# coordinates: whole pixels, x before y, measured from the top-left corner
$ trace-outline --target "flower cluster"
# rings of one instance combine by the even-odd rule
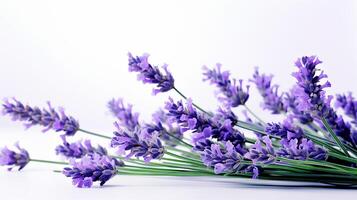
[[[219,89],[221,94],[219,98],[219,99],[223,101],[226,107],[236,107],[240,105],[244,105],[248,99],[249,97],[249,86],[246,87],[246,90],[243,89],[242,80],[239,80],[239,84],[238,86],[235,79],[231,80],[229,76],[230,76],[229,72],[227,71],[221,71],[221,64],[217,64],[217,69],[209,69],[206,67],[204,67],[205,72],[204,73],[204,80],[206,81],[210,81],[210,83],[216,85]]]
[[[165,74],[162,73],[157,66],[152,66],[148,61],[149,54],[145,54],[139,57],[139,56],[134,57],[131,53],[128,54],[129,58],[129,71],[132,72],[138,72],[138,79],[142,81],[144,83],[156,84],[157,88],[153,89],[153,94],[155,95],[158,93],[162,92],[166,92],[174,88],[174,79],[170,72],[167,69],[167,65],[161,66],[164,70]]]
[[[313,159],[318,160],[326,160],[327,156],[327,152],[322,148],[317,146],[310,140],[304,137],[304,133],[300,128],[293,126],[289,120],[285,120],[283,125],[275,123],[269,123],[265,130],[267,134],[273,136],[277,136],[281,138],[281,148],[278,149],[277,154],[279,156],[290,158],[290,159],[301,160]]]
[[[94,154],[102,155],[107,155],[107,149],[102,146],[98,145],[97,148],[93,147],[90,140],[79,141],[71,143],[67,142],[66,138],[62,136],[63,143],[62,145],[58,145],[55,150],[57,155],[59,155],[63,156],[68,159],[73,158],[81,158],[85,156],[85,155]]]
[[[12,103],[10,100],[6,99],[3,105],[3,109],[2,111],[4,115],[10,115],[14,121],[25,121],[26,128],[36,125],[45,126],[44,132],[50,129],[57,131],[64,131],[66,136],[72,136],[76,133],[79,128],[78,121],[72,117],[66,115],[63,108],[60,108],[58,113],[48,101],[48,109],[41,109],[37,107],[32,107],[28,105],[25,105],[19,101],[14,98]]]
[[[357,140],[357,131],[352,131],[349,123],[345,122],[343,118],[337,115],[333,108],[329,105],[332,99],[332,96],[326,97],[325,92],[323,89],[332,85],[327,81],[321,85],[320,80],[328,76],[322,72],[317,75],[318,68],[315,67],[322,62],[314,56],[308,57],[303,57],[296,62],[296,66],[298,67],[299,71],[292,74],[297,80],[297,86],[299,86],[295,88],[295,94],[298,100],[298,109],[305,112],[312,110],[314,114],[327,121],[337,136],[339,136],[345,141],[356,145]]]
[[[72,167],[67,167],[63,169],[63,174],[68,177],[72,178],[73,184],[79,187],[91,187],[93,184],[93,182],[100,182],[101,187],[110,179],[117,174],[117,169],[118,167],[115,160],[107,156],[103,156],[96,154],[91,156],[86,156],[82,158],[78,161],[74,160],[73,159],[71,163]]]
[[[0,149],[0,166],[9,166],[8,170],[10,170],[14,167],[19,167],[18,171],[22,169],[29,163],[30,159],[28,151],[20,147],[18,143],[15,144],[15,145],[18,150],[18,152],[13,151],[9,149],[6,147],[4,147]]]
[[[160,159],[164,154],[164,148],[160,139],[159,138],[159,133],[155,132],[150,132],[146,129],[138,128],[131,132],[126,131],[120,128],[119,124],[115,123],[116,127],[117,127],[118,131],[114,132],[114,136],[111,141],[111,147],[116,148],[119,155],[124,155],[128,158],[134,156],[139,158],[140,157],[144,158],[145,161],[148,162],[153,159]]]
[[[327,77],[317,66],[322,62],[314,56],[300,58],[296,63],[298,71],[292,74],[298,80],[289,92],[278,92],[278,86],[272,84],[272,75],[262,74],[256,69],[251,80],[263,98],[262,107],[272,114],[282,114],[285,120],[281,122],[275,121],[265,122],[246,105],[249,95],[249,86],[243,89],[243,81],[232,79],[228,71],[222,71],[219,63],[215,69],[204,68],[204,80],[218,87],[219,98],[224,104],[213,112],[205,110],[195,104],[174,86],[174,79],[164,66],[164,73],[148,62],[148,54],[136,58],[129,53],[129,70],[138,73],[138,78],[145,83],[155,84],[154,94],[171,90],[178,93],[184,100],[175,101],[170,97],[163,108],[154,113],[150,121],[139,121],[139,113],[133,111],[133,105],[124,103],[122,99],[112,99],[107,105],[112,115],[116,118],[114,135],[111,137],[79,128],[77,120],[65,114],[63,109],[56,110],[49,104],[47,110],[25,105],[15,99],[13,101],[5,100],[2,111],[6,115],[12,116],[14,120],[24,121],[27,128],[36,125],[44,126],[46,131],[51,129],[66,132],[61,136],[62,144],[56,147],[56,154],[66,158],[69,163],[29,158],[29,153],[17,144],[18,152],[5,148],[0,149],[0,165],[23,169],[30,161],[51,164],[71,165],[63,169],[63,174],[71,179],[76,187],[92,187],[94,182],[99,182],[101,186],[117,174],[138,175],[185,176],[196,175],[223,175],[280,180],[325,182],[333,184],[356,185],[357,129],[357,102],[351,95],[336,95],[336,107],[344,110],[344,115],[340,115],[330,106],[333,99],[323,90],[332,84],[322,81]],[[110,140],[110,146],[117,151],[117,155],[110,155],[104,146],[93,146],[90,140],[81,140],[71,143],[67,141],[67,136],[73,136],[77,131]],[[233,108],[240,106],[247,120],[242,121],[239,114],[234,112]],[[350,117],[347,122],[343,116]],[[124,161],[118,160],[125,156]]]
[[[132,131],[139,125],[138,116],[139,118],[139,113],[133,113],[132,108],[133,106],[130,104],[129,103],[126,107],[125,104],[124,106],[123,99],[119,98],[120,99],[112,99],[112,100],[108,102],[108,107],[110,111],[118,120],[119,125],[124,128],[129,129],[127,130]]]
[[[262,105],[264,109],[268,109],[273,113],[271,114],[276,114],[285,113],[287,110],[287,108],[283,101],[283,94],[279,95],[278,92],[278,85],[272,85],[271,83],[273,76],[271,75],[260,74],[258,70],[259,69],[256,69],[254,74],[253,75],[253,79],[251,80],[256,86],[258,90],[262,97],[263,97],[264,101]]]
[[[217,144],[211,144],[211,146],[205,148],[201,153],[201,157],[203,162],[206,166],[214,168],[214,172],[217,174],[226,173],[230,173],[234,174],[239,173],[253,173],[253,178],[257,178],[259,171],[257,167],[240,163],[243,161],[243,156],[237,152],[232,143],[228,141],[222,147]]]
[[[254,164],[258,163],[269,164],[274,162],[276,158],[275,150],[274,149],[272,145],[272,142],[268,136],[264,136],[261,140],[259,138],[254,145],[252,145],[248,152],[243,156],[248,159],[253,161]]]
[[[181,128],[183,132],[190,130],[194,132],[193,141],[195,144],[200,141],[211,137],[219,140],[217,141],[231,141],[238,149],[245,143],[245,139],[242,133],[237,130],[233,128],[234,125],[232,120],[236,120],[234,115],[230,114],[229,116],[230,112],[225,112],[221,109],[219,113],[216,117],[211,119],[206,115],[197,111],[193,106],[191,100],[188,100],[185,106],[181,101],[175,102],[170,98],[165,107],[167,111],[167,115],[174,121],[180,124]]]

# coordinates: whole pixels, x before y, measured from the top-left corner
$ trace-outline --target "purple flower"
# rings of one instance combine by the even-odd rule
[[[66,141],[66,137],[62,137],[63,143],[63,145],[61,145],[57,146],[55,150],[57,155],[61,155],[69,159],[70,158],[81,158],[85,156],[86,155],[93,154],[97,154],[103,156],[103,155],[107,155],[107,149],[103,147],[99,145],[98,144],[97,148],[93,147],[90,140],[80,141],[70,143]]]
[[[344,121],[342,117],[337,115],[333,108],[331,108],[330,104],[332,97],[330,96],[326,98],[324,88],[332,86],[328,81],[322,84],[320,83],[321,79],[325,78],[328,76],[322,72],[317,75],[319,69],[315,67],[321,62],[314,56],[310,57],[304,57],[300,59],[296,62],[296,66],[298,67],[299,71],[292,74],[297,80],[297,86],[299,86],[295,88],[295,93],[297,97],[298,103],[298,109],[302,111],[306,111],[311,110],[313,114],[318,116],[321,118],[325,118],[337,136],[339,136],[345,141],[356,145],[354,138],[356,137],[356,133],[353,131],[351,131],[351,125]]]
[[[296,127],[293,126],[290,122],[286,121],[285,121],[283,125],[278,123],[268,123],[265,129],[265,131],[268,135],[281,137],[283,139],[288,139],[288,140],[296,138],[300,138],[302,137],[304,133],[303,132],[300,128]]]
[[[302,138],[300,139],[294,138],[296,139],[286,140],[282,140],[281,143],[283,147],[277,152],[277,155],[291,159],[300,160],[314,159],[317,160],[326,160],[327,158],[327,152],[323,149],[317,146],[310,140],[306,138]]]
[[[233,144],[228,141],[222,147],[218,144],[212,144],[204,149],[201,153],[201,158],[204,164],[209,167],[213,167],[215,174],[230,173],[253,173],[253,178],[256,178],[258,176],[259,172],[258,168],[254,166],[250,166],[242,163],[243,157],[240,153],[237,152]]]
[[[357,102],[352,95],[352,93],[349,93],[347,96],[343,94],[339,95],[336,95],[336,107],[338,108],[342,108],[347,116],[349,116],[353,121],[351,122],[357,125]]]
[[[167,65],[161,66],[164,70],[165,74],[162,73],[157,66],[152,66],[148,61],[149,54],[143,54],[143,55],[139,57],[139,56],[134,57],[131,53],[128,54],[129,58],[129,71],[132,72],[138,72],[138,79],[142,81],[144,83],[156,84],[157,88],[153,89],[153,94],[155,95],[158,93],[162,92],[166,92],[174,88],[174,79],[170,72],[167,69]]]
[[[160,138],[164,141],[166,145],[174,147],[178,144],[178,141],[171,136],[173,136],[177,138],[178,139],[182,139],[183,135],[179,127],[176,123],[172,122],[166,114],[162,109],[160,109],[152,115],[153,120],[153,124],[146,124],[146,128],[151,128],[151,132],[156,131],[160,132]]]
[[[57,131],[64,131],[66,136],[70,136],[74,135],[79,128],[78,122],[72,117],[65,114],[63,108],[60,108],[58,113],[51,105],[48,101],[48,109],[41,109],[37,107],[31,107],[27,105],[23,105],[19,100],[13,99],[13,103],[6,99],[3,105],[3,111],[2,109],[4,115],[10,115],[14,121],[25,121],[26,129],[34,125],[39,125],[45,127],[44,132],[48,131],[50,129]]]
[[[323,89],[331,86],[330,82],[327,81],[321,85],[320,81],[328,76],[321,71],[317,76],[318,68],[315,67],[322,62],[314,56],[309,57],[303,57],[298,59],[295,64],[298,68],[299,72],[294,72],[293,75],[297,80],[297,85],[300,87],[295,87],[294,93],[297,97],[298,103],[297,108],[302,111],[311,110],[317,112],[319,116],[326,116],[326,111],[328,107],[325,102],[326,100],[325,96],[325,92]]]
[[[268,136],[263,136],[262,138],[257,140],[255,144],[254,144],[249,148],[249,152],[248,152],[243,156],[247,159],[252,160],[254,164],[261,163],[266,164],[270,164],[274,162],[275,162],[276,155],[274,149],[272,145],[272,142]]]
[[[117,151],[119,155],[124,155],[128,158],[133,156],[138,157],[143,157],[146,162],[148,162],[153,159],[160,159],[164,154],[164,148],[159,138],[159,132],[151,132],[144,128],[137,128],[132,132],[128,132],[121,129],[119,125],[115,122],[116,128],[117,126],[118,131],[114,132],[114,137],[112,138],[111,145],[113,148],[118,147],[118,151]]]
[[[221,72],[221,64],[217,64],[217,69],[208,69],[208,68],[204,66],[204,81],[210,81],[210,83],[216,85],[219,89],[221,94],[218,99],[223,101],[225,106],[228,107],[236,107],[240,105],[244,105],[248,99],[249,97],[249,86],[247,86],[245,92],[242,85],[242,80],[239,80],[239,84],[238,86],[235,79],[231,80],[229,77],[230,75],[228,71],[225,71]]]
[[[196,145],[200,141],[209,138],[215,138],[219,141],[230,141],[239,149],[244,145],[245,139],[242,133],[237,130],[233,128],[234,123],[228,118],[236,118],[231,113],[227,112],[225,113],[220,110],[219,114],[215,117],[211,119],[207,116],[203,114],[198,112],[192,105],[191,100],[188,100],[186,106],[182,104],[182,100],[176,103],[170,98],[165,107],[168,113],[167,114],[172,120],[180,124],[183,133],[188,130],[193,131],[193,141]]]
[[[284,100],[284,103],[287,107],[289,112],[290,110],[292,114],[290,116],[294,118],[299,120],[302,124],[308,124],[314,121],[314,120],[310,113],[302,111],[298,109],[299,102],[297,97],[295,96],[294,91],[297,90],[293,88],[290,92],[291,93],[286,93]],[[297,85],[296,87],[298,87]]]
[[[19,167],[18,171],[19,170],[23,169],[30,161],[29,154],[26,150],[20,147],[18,143],[15,144],[15,145],[18,150],[18,152],[13,151],[9,149],[6,147],[1,148],[0,151],[0,166],[9,166],[11,167],[7,169],[10,171],[14,167]]]
[[[95,181],[100,182],[100,186],[102,186],[110,179],[117,174],[117,166],[115,160],[107,156],[103,156],[95,154],[91,156],[86,156],[80,159],[79,161],[73,160],[71,162],[72,167],[68,167],[63,169],[63,174],[67,177],[71,177],[73,181],[73,185],[74,185],[80,188],[84,187],[88,188],[92,186]]]
[[[271,74],[270,76],[263,74],[259,74],[258,68],[256,68],[255,72],[251,81],[254,82],[260,94],[263,98],[264,99],[264,103],[262,105],[264,109],[266,109],[270,110],[273,114],[277,114],[286,112],[287,110],[286,106],[284,104],[283,99],[283,95],[284,93],[280,95],[278,93],[278,85],[272,85],[271,82],[273,77]]]
[[[119,125],[129,130],[130,131],[134,130],[139,124],[138,120],[139,114],[140,113],[133,113],[132,108],[133,107],[131,104],[127,104],[127,106],[124,105],[123,101],[124,100],[120,98],[118,99],[113,99],[108,103],[108,107],[111,112],[118,120]]]

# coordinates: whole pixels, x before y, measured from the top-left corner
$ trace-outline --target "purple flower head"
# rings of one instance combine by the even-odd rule
[[[288,120],[284,121],[283,125],[278,123],[268,123],[265,129],[265,131],[268,135],[281,137],[283,139],[287,139],[289,140],[295,138],[300,138],[303,136],[303,132],[300,128],[293,126]]]
[[[210,83],[215,85],[218,87],[221,94],[218,98],[223,101],[225,106],[228,107],[236,107],[240,105],[244,105],[248,99],[249,97],[249,86],[247,86],[245,92],[242,85],[242,80],[239,80],[239,84],[238,86],[235,79],[231,80],[229,76],[230,76],[229,72],[227,71],[221,71],[221,64],[217,64],[217,69],[208,69],[208,68],[204,66],[204,81],[210,81]]]
[[[72,117],[66,115],[63,108],[60,108],[58,113],[48,101],[48,109],[41,109],[37,107],[32,107],[23,104],[19,101],[13,98],[13,103],[6,99],[3,105],[3,111],[2,109],[4,115],[10,115],[14,121],[25,121],[26,129],[34,125],[39,125],[45,127],[44,132],[48,131],[50,129],[57,131],[64,131],[66,136],[72,136],[76,133],[79,128],[78,121]]]
[[[158,66],[154,66],[149,63],[148,60],[149,55],[147,54],[143,54],[143,55],[139,57],[139,56],[134,57],[131,53],[128,54],[129,58],[129,71],[132,72],[138,72],[138,79],[142,81],[144,83],[156,84],[157,86],[153,91],[154,96],[155,94],[162,92],[166,92],[174,88],[174,79],[170,72],[167,69],[167,65],[161,66],[164,70],[165,74],[164,74],[159,70]]]
[[[352,93],[347,94],[349,95],[343,95],[345,94],[340,95],[336,95],[336,107],[338,108],[342,108],[347,116],[348,116],[352,119],[352,123],[356,124],[357,126],[357,102],[352,95]]]
[[[0,149],[0,166],[11,166],[7,169],[10,171],[14,167],[19,167],[18,171],[19,170],[23,169],[29,162],[30,160],[28,151],[20,147],[18,143],[15,144],[15,145],[18,150],[18,152],[13,151],[9,149],[6,147],[4,147]]]
[[[164,154],[164,148],[159,138],[159,132],[151,132],[144,128],[137,128],[132,132],[128,132],[121,129],[119,125],[116,122],[115,125],[119,131],[114,132],[114,137],[112,138],[111,145],[113,148],[118,147],[118,154],[124,155],[128,158],[133,156],[138,157],[143,157],[146,162],[148,162],[153,159],[160,159]]]
[[[116,161],[108,156],[104,156],[96,154],[90,156],[88,155],[80,159],[79,161],[73,160],[71,162],[72,167],[64,168],[63,173],[66,177],[71,177],[74,185],[80,188],[84,187],[88,188],[92,186],[94,182],[100,182],[100,186],[102,186],[110,179],[117,174],[117,168]]]
[[[169,101],[166,102],[165,108],[167,112],[167,116],[169,117],[172,122],[176,122],[180,124],[181,128],[181,131],[184,132],[188,130],[197,130],[195,131],[200,132],[206,127],[210,126],[210,120],[204,114],[200,113],[193,107],[191,99],[188,99],[186,105],[183,104],[182,101],[174,102],[172,98],[169,98]]]
[[[298,103],[297,109],[305,112],[311,110],[313,114],[326,119],[333,131],[345,141],[350,143],[355,144],[352,138],[354,137],[353,132],[350,124],[344,121],[342,117],[337,115],[333,108],[329,105],[332,99],[332,96],[325,97],[325,92],[323,89],[331,85],[328,81],[322,84],[320,83],[321,79],[325,78],[328,76],[322,72],[318,75],[316,74],[318,70],[315,66],[322,62],[314,56],[310,57],[304,57],[296,62],[296,64],[299,70],[298,72],[293,73],[293,75],[298,81],[297,86],[294,91],[297,97]]]
[[[70,143],[66,141],[66,137],[62,137],[63,143],[62,145],[57,146],[55,150],[57,155],[60,155],[66,157],[67,159],[74,158],[81,158],[85,156],[86,155],[93,154],[97,154],[102,156],[107,155],[107,149],[99,145],[98,146],[97,148],[93,147],[90,140],[80,141]]]
[[[294,138],[296,139],[287,140],[283,140],[281,141],[282,147],[277,153],[277,155],[291,159],[300,160],[314,159],[319,160],[326,160],[327,158],[327,152],[323,149],[317,146],[310,140],[306,138],[302,138],[300,139]]]
[[[188,100],[186,106],[182,104],[182,100],[176,103],[170,98],[165,107],[171,120],[176,122],[180,124],[182,132],[189,130],[193,131],[193,141],[195,145],[202,140],[204,141],[209,138],[215,138],[219,141],[231,141],[238,149],[245,143],[245,139],[242,133],[237,130],[233,128],[234,123],[228,118],[237,118],[231,114],[222,114],[222,112],[218,115],[212,119],[203,114],[198,112],[192,105],[191,100]]]
[[[299,120],[302,124],[308,124],[314,121],[314,120],[310,113],[302,111],[298,109],[299,102],[297,97],[295,96],[295,92],[294,92],[298,86],[296,86],[289,92],[291,93],[286,93],[284,100],[284,103],[287,107],[290,112],[291,110],[291,117],[292,117]]]
[[[139,113],[133,113],[132,108],[133,106],[130,104],[129,103],[126,107],[125,104],[124,106],[123,99],[119,98],[120,99],[113,99],[109,102],[108,103],[108,107],[111,112],[118,120],[119,125],[129,130],[130,131],[134,130],[139,123],[138,121]]]
[[[240,163],[243,159],[243,155],[236,151],[236,149],[232,143],[228,141],[221,146],[218,144],[211,144],[211,146],[207,146],[201,153],[201,158],[204,164],[209,167],[213,167],[215,174],[230,173],[252,173],[254,178],[258,177],[259,171],[257,167],[244,164]]]
[[[248,152],[243,156],[247,159],[252,160],[254,164],[261,163],[266,164],[270,164],[274,162],[275,162],[276,155],[274,149],[272,145],[272,142],[268,136],[263,136],[262,138],[257,140],[255,144],[254,144],[249,148],[249,152]]]
[[[322,71],[318,74],[319,69],[315,67],[322,62],[318,58],[314,56],[309,57],[303,57],[298,59],[295,64],[298,68],[298,72],[293,73],[293,75],[297,80],[297,87],[295,87],[294,92],[295,96],[297,96],[298,103],[297,108],[302,111],[306,111],[311,110],[315,112],[320,116],[325,116],[326,109],[329,107],[326,104],[325,92],[323,89],[331,86],[330,82],[326,81],[326,82],[322,84],[320,83],[322,79],[327,78],[327,75]]]
[[[270,76],[263,74],[259,74],[258,68],[256,68],[255,72],[251,81],[255,84],[260,94],[263,98],[264,99],[264,103],[262,105],[264,109],[270,110],[273,114],[277,114],[286,112],[287,110],[286,106],[284,104],[283,99],[283,95],[284,93],[280,95],[278,93],[278,85],[272,85],[271,82],[273,77],[271,74]]]
[[[183,139],[183,135],[179,127],[175,123],[171,121],[165,112],[161,109],[160,109],[152,115],[153,120],[153,124],[149,124],[145,125],[149,128],[151,127],[151,132],[158,131],[160,134],[160,138],[164,141],[166,145],[174,147],[178,144],[178,141],[171,136],[173,136],[179,139]]]

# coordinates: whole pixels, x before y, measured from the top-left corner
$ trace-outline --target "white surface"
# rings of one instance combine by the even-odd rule
[[[55,174],[34,169],[29,169],[21,173],[9,173],[0,175],[0,179],[7,179],[6,184],[4,181],[0,181],[1,195],[7,199],[16,199],[20,200],[27,199],[59,199],[73,200],[84,199],[88,200],[95,199],[104,199],[161,200],[174,200],[223,199],[234,199],[265,200],[288,199],[311,200],[315,199],[332,200],[341,199],[345,197],[353,198],[357,194],[357,190],[341,189],[313,188],[297,187],[263,186],[257,186],[244,184],[244,181],[222,180],[213,180],[205,178],[171,178],[122,176],[118,176],[108,182],[105,187],[95,187],[91,189],[80,189],[72,187],[69,182],[60,174]]]
[[[107,113],[105,105],[110,98],[120,96],[133,103],[144,119],[148,119],[151,113],[170,96],[177,97],[174,93],[161,94],[155,97],[151,96],[151,87],[137,82],[135,75],[127,72],[127,51],[137,54],[147,52],[152,55],[152,63],[167,63],[176,80],[177,87],[205,108],[216,109],[217,102],[213,95],[213,88],[201,82],[201,65],[214,66],[216,62],[221,62],[225,68],[231,70],[233,77],[249,79],[257,64],[262,71],[275,74],[274,82],[281,84],[282,90],[287,90],[295,81],[290,75],[295,69],[293,65],[296,58],[305,55],[318,55],[324,62],[323,67],[333,85],[330,94],[340,92],[353,91],[356,95],[357,54],[357,2],[350,0],[318,0],[230,1],[189,0],[167,1],[72,1],[32,1],[0,0],[0,97],[15,97],[33,105],[45,106],[46,100],[51,100],[54,105],[64,106],[68,113],[78,118],[83,128],[109,133],[113,132],[112,119]],[[356,196],[355,191],[302,188],[252,187],[235,183],[219,183],[203,180],[193,181],[169,179],[130,177],[117,177],[103,189],[81,190],[72,187],[69,180],[60,175],[45,171],[49,167],[38,165],[30,165],[21,173],[8,173],[1,169],[0,177],[1,199],[50,199],[92,199],[96,198],[139,199],[202,199],[224,199],[228,197],[238,199],[336,199],[347,196]],[[41,128],[34,128],[25,133],[19,123],[11,122],[8,117],[0,117],[0,146],[12,144],[19,139],[35,158],[54,159],[53,149],[59,142],[58,134],[51,132],[44,134],[40,133]],[[265,119],[271,119],[267,113],[260,110],[254,90],[249,105]],[[95,140],[104,144],[108,141]],[[77,138],[86,137],[79,134]]]

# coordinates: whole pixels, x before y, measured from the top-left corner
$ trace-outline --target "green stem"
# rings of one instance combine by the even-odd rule
[[[107,139],[111,139],[111,137],[100,134],[85,130],[81,129],[79,129],[77,130],[87,134],[103,138]]]
[[[253,116],[261,123],[264,125],[266,125],[266,123],[252,111],[248,106],[244,104],[245,105],[243,105],[248,112]]]
[[[52,164],[69,165],[68,164],[70,163],[55,161],[44,160],[38,159],[32,159],[31,157],[30,161],[35,162],[43,163]]]
[[[333,138],[338,145],[343,151],[346,156],[350,156],[347,151],[344,145],[340,140],[336,134],[334,132],[327,121],[326,120],[325,118],[322,118],[322,121],[325,127]]]
[[[189,148],[193,148],[193,146],[179,138],[178,138],[170,133],[167,132],[166,134],[173,138],[184,145]]]

